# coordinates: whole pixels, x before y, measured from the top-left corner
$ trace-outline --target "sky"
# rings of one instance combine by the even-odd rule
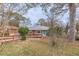
[[[29,9],[26,15],[31,21],[32,25],[33,25],[38,22],[39,19],[42,18],[47,19],[47,15],[46,17],[42,11],[42,8],[40,7],[33,7],[35,8],[31,8],[30,11]],[[68,13],[67,13],[61,18],[61,22],[62,20],[64,24],[65,24],[68,18],[67,14],[68,16]]]
[[[43,13],[41,7],[34,7],[36,8],[32,8],[27,12],[26,16],[30,18],[28,19],[30,19],[32,24],[34,25],[40,18],[42,18],[46,19],[47,18]]]
[[[41,7],[34,7],[36,8],[32,8],[29,10],[28,11],[26,15],[31,21],[32,25],[33,25],[41,18],[47,19],[47,18],[43,13]],[[65,25],[66,23],[67,22],[69,18],[68,17],[68,13],[67,13],[62,17],[61,18],[61,22],[62,20]],[[78,15],[79,17],[79,9],[78,7],[76,12],[77,14],[77,18],[79,18]]]

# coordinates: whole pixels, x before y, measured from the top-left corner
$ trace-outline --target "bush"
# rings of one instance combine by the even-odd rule
[[[21,39],[22,40],[26,40],[26,36],[28,33],[28,28],[26,27],[20,27],[18,31],[20,33]]]

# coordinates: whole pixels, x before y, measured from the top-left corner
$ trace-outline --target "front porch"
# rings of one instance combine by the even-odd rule
[[[38,30],[33,30],[29,31],[29,32],[27,37],[32,38],[43,38],[47,36],[47,32],[46,31]]]

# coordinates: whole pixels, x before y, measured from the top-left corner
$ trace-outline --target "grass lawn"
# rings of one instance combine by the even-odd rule
[[[69,44],[63,44],[65,45],[61,44],[60,46],[50,48],[48,45],[48,43],[43,41],[37,40],[27,40],[25,41],[18,41],[14,42],[4,43],[4,44],[0,46],[0,55],[3,56],[29,56],[27,55],[31,56],[29,55],[34,56],[38,55],[41,56],[45,56],[50,55],[48,56],[52,55],[56,55],[54,56],[59,55],[57,56],[61,55],[59,56],[64,55],[79,55],[79,42],[78,42],[75,44],[76,43],[72,44],[73,43]]]

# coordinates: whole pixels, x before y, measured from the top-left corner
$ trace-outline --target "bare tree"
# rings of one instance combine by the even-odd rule
[[[70,3],[69,6],[69,13],[70,11],[69,15],[70,23],[69,36],[69,41],[73,41],[71,42],[75,41],[75,37],[76,33],[75,32],[76,26],[75,21],[76,11],[76,7],[74,3]]]
[[[31,7],[29,7],[28,5],[26,6],[26,4],[16,4],[16,3],[15,4],[13,3],[11,4],[11,3],[9,3],[7,4],[6,2],[5,4],[2,3],[2,4],[0,4],[0,15],[1,15],[2,19],[1,19],[1,26],[3,28],[3,36],[4,36],[4,34],[6,32],[6,30],[8,30],[9,22],[13,15],[13,12],[14,14],[16,13],[16,14],[18,14],[18,15],[14,15],[17,18],[22,20],[24,19],[24,17],[20,17],[20,13],[23,16],[25,14],[25,12],[27,12],[27,10],[29,10]],[[14,12],[16,12],[14,13]],[[29,9],[28,8],[29,8]],[[19,16],[18,16],[19,15]]]

